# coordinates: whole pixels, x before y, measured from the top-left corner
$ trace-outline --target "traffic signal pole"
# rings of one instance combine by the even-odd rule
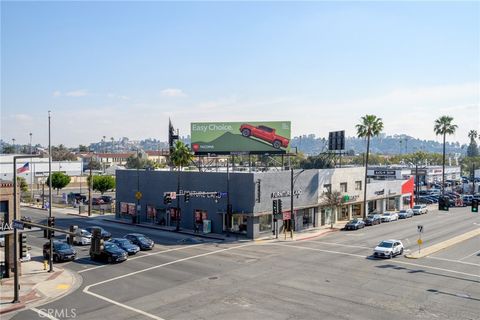
[[[51,127],[50,122],[51,124],[51,118],[50,111],[48,111],[48,130],[49,152],[49,212],[48,217],[50,221],[52,217],[52,177],[51,166],[52,162],[51,141]],[[47,272],[53,272],[53,237],[50,237],[49,242],[49,271]]]

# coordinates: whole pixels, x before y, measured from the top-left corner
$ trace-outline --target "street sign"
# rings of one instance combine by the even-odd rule
[[[291,219],[291,215],[290,211],[286,211],[284,212],[283,213],[283,220],[289,220]]]
[[[419,233],[423,233],[423,225],[417,225],[417,232]]]
[[[138,200],[140,200],[142,197],[142,193],[139,191],[138,190],[135,194],[135,198]]]
[[[174,200],[175,198],[176,200],[177,193],[175,192],[170,192],[170,199]]]
[[[418,239],[417,242],[418,245],[422,245],[423,244],[423,240],[422,239]]]
[[[13,228],[16,229],[23,230],[24,228],[24,223],[21,221],[14,220],[12,224]]]
[[[411,169],[411,175],[426,176],[427,174],[427,170],[425,169],[421,169],[415,170],[417,169]]]

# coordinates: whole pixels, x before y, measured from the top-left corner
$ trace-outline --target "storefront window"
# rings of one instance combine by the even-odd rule
[[[394,198],[388,198],[387,201],[386,207],[387,211],[393,211],[397,210],[396,205],[396,199]]]
[[[361,204],[353,204],[352,207],[352,217],[361,217]]]
[[[247,233],[247,215],[243,214],[233,214],[232,217],[232,232]]]
[[[262,232],[271,231],[272,229],[272,215],[268,214],[266,215],[259,216],[259,231]]]
[[[303,228],[308,228],[313,227],[314,214],[313,213],[313,208],[311,209],[307,209],[303,210]]]
[[[348,220],[348,206],[342,206],[341,209],[341,216],[340,214],[339,220]]]

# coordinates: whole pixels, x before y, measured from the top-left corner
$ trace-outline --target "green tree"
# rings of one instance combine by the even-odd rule
[[[56,189],[58,194],[60,189],[62,189],[70,183],[71,177],[61,172],[55,172],[53,173],[52,174],[52,188]],[[51,177],[47,178],[46,185],[49,185],[50,178]]]
[[[182,167],[188,166],[192,161],[194,157],[193,154],[187,146],[181,141],[176,141],[175,145],[173,146],[172,151],[170,157],[171,162],[176,168],[177,166],[177,170],[181,171]]]
[[[100,162],[92,159],[92,161],[87,163],[85,167],[86,170],[90,170],[90,165],[92,170],[100,170],[102,167]]]
[[[4,145],[3,148],[2,153],[5,154],[11,154],[15,153],[15,147],[12,145]]]
[[[77,157],[68,149],[62,144],[58,145],[60,146],[52,146],[52,160],[55,161],[73,161],[77,159]]]
[[[476,130],[470,130],[468,134],[468,136],[470,139],[470,143],[467,149],[467,156],[470,157],[475,157],[479,155],[478,147],[476,141],[477,136],[478,138],[478,134]]]
[[[28,190],[28,185],[26,179],[22,177],[17,176],[17,184],[19,185],[21,192],[27,192]]]
[[[382,119],[374,115],[366,115],[361,118],[361,123],[356,125],[357,133],[358,138],[366,138],[367,140],[366,158],[365,163],[364,193],[363,210],[363,216],[366,217],[367,210],[366,206],[367,202],[366,196],[367,188],[367,173],[369,160],[370,140],[372,136],[378,136],[382,132],[383,128],[383,124]]]
[[[92,176],[93,178],[93,184],[92,186],[93,190],[100,192],[103,195],[106,191],[111,190],[115,188],[115,178],[112,176]],[[87,179],[89,186],[90,184],[90,176],[89,175]]]
[[[446,143],[446,135],[454,134],[458,126],[452,123],[453,121],[453,117],[447,116],[442,116],[436,120],[434,126],[434,131],[436,135],[443,135],[443,142],[442,165],[442,194],[444,193],[445,173],[445,161],[446,149],[445,151]]]
[[[89,151],[87,147],[88,146],[83,145],[79,145],[79,152],[87,152]]]
[[[148,159],[142,158],[141,154],[137,155],[130,155],[127,159],[125,166],[128,169],[154,169],[158,167],[160,167],[160,165],[154,161]]]

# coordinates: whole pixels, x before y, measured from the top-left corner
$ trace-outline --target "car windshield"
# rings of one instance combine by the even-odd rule
[[[412,208],[415,209],[419,209],[422,207],[420,205],[416,205]]]
[[[119,239],[115,241],[117,243],[121,245],[129,245],[130,243],[128,240],[124,239]]]
[[[393,247],[393,243],[392,242],[388,242],[384,241],[382,242],[377,246],[381,247],[386,248],[391,248]]]
[[[70,246],[68,244],[64,243],[56,243],[55,245],[55,249],[58,250],[65,250],[70,248]]]
[[[120,249],[117,247],[118,246],[113,243],[107,242],[109,243],[105,243],[105,249],[113,250]]]
[[[384,213],[384,216],[389,216],[391,214],[389,213]]]
[[[142,236],[138,236],[140,237],[137,237],[138,241],[143,242],[148,242],[148,239]]]
[[[375,217],[375,215],[368,215],[367,218],[372,219],[376,218]]]
[[[400,210],[399,213],[406,213],[406,210]]]

